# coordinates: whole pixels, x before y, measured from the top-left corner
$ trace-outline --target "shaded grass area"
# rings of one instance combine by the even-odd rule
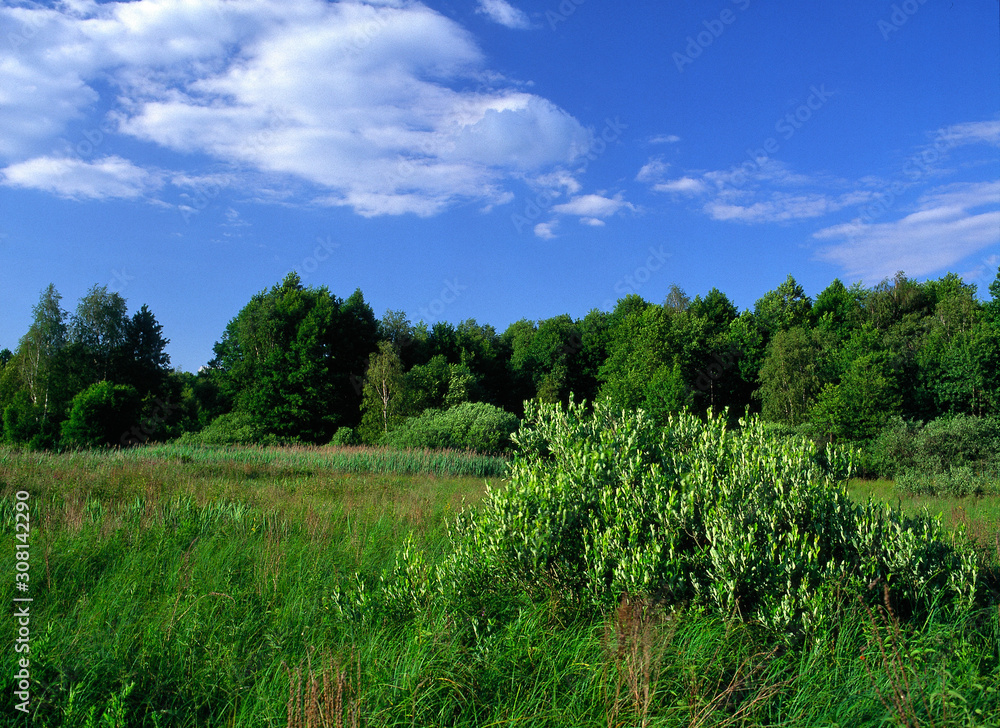
[[[518,726],[939,725],[1000,725],[1000,614],[995,607],[960,614],[934,613],[924,625],[900,624],[888,608],[868,611],[848,602],[830,604],[842,614],[835,627],[809,636],[800,649],[789,649],[758,625],[726,619],[690,604],[670,614],[642,600],[624,600],[617,610],[595,620],[581,621],[555,591],[534,602],[515,594],[503,608],[470,612],[461,605],[434,605],[410,618],[394,620],[387,609],[347,620],[339,600],[360,582],[377,605],[381,581],[410,534],[433,565],[448,552],[447,523],[463,505],[478,502],[486,489],[483,478],[345,473],[298,465],[280,455],[268,462],[85,454],[42,454],[0,450],[0,539],[13,541],[12,503],[16,490],[31,493],[32,666],[34,726]],[[0,691],[12,695],[13,654],[7,650],[0,661]],[[8,604],[15,593],[9,578],[0,590]]]

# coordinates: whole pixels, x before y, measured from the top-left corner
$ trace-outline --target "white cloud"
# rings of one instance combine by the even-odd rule
[[[867,193],[849,193],[838,196],[819,193],[794,195],[780,192],[771,194],[769,199],[748,205],[743,205],[728,203],[718,199],[708,202],[705,206],[705,211],[715,220],[732,220],[746,223],[785,222],[820,217],[853,205],[861,203],[870,197]]]
[[[561,188],[571,195],[575,194],[581,189],[581,185],[572,174],[563,169],[559,169],[547,174],[538,176],[531,181],[535,186],[550,190],[557,190]]]
[[[662,179],[670,165],[670,164],[663,161],[662,157],[654,157],[649,160],[640,170],[636,176],[636,181],[643,182],[650,182]]]
[[[818,258],[841,265],[848,275],[870,281],[878,281],[901,270],[912,276],[926,275],[952,266],[970,255],[1000,242],[1000,181],[992,182],[955,184],[935,189],[921,197],[914,212],[897,220],[881,223],[867,223],[860,220],[825,228],[813,234],[816,239],[836,242],[818,251]]]
[[[591,218],[601,218],[610,216],[622,209],[635,209],[631,204],[623,200],[622,194],[618,193],[612,199],[598,194],[590,194],[573,197],[570,201],[554,206],[553,211],[558,213]]]
[[[598,227],[606,225],[605,221],[597,218],[589,217],[584,217],[580,219],[580,223],[590,226]]]
[[[71,121],[91,117],[111,105],[111,126],[103,136],[122,134],[186,155],[199,153],[232,166],[234,183],[255,184],[308,183],[317,202],[350,206],[361,214],[434,214],[461,199],[497,204],[509,196],[505,183],[572,163],[589,149],[593,133],[548,100],[523,91],[484,69],[484,57],[471,36],[453,21],[416,1],[392,0],[326,2],[322,0],[146,0],[106,3],[77,0],[54,9],[0,8],[0,31],[29,22],[45,25],[21,48],[0,47],[0,158],[16,164],[44,155]],[[99,97],[110,81],[116,98]]]
[[[543,239],[549,240],[556,237],[554,230],[558,225],[558,220],[553,220],[548,222],[536,224],[533,229],[536,236]]]
[[[487,15],[491,20],[508,28],[515,29],[530,29],[532,25],[527,15],[522,11],[512,6],[505,0],[479,0],[477,12]]]
[[[2,170],[4,185],[47,191],[62,197],[77,199],[137,198],[161,186],[162,182],[159,175],[143,169],[120,157],[110,156],[90,162],[74,158],[38,157],[11,165]]]
[[[701,180],[686,176],[684,177],[655,184],[652,189],[659,192],[670,192],[692,194],[697,194],[703,192],[707,189],[705,182]]]
[[[981,122],[967,122],[946,127],[939,132],[939,138],[951,145],[956,145],[983,143],[1000,147],[1000,121],[983,121]]]
[[[659,135],[652,137],[648,142],[652,144],[671,144],[679,142],[681,139],[678,135]]]

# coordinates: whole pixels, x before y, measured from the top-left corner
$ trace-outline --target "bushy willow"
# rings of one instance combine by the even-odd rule
[[[897,608],[908,611],[935,604],[970,604],[976,590],[977,566],[972,552],[948,534],[937,519],[906,517],[883,506],[853,504],[843,487],[853,468],[853,452],[832,447],[822,450],[809,439],[774,435],[756,418],[741,419],[739,429],[728,430],[724,416],[704,421],[688,413],[671,417],[665,427],[656,426],[643,411],[620,412],[599,403],[590,408],[571,402],[568,406],[528,404],[522,429],[515,435],[520,451],[511,465],[509,486],[492,491],[459,530],[455,557],[439,577],[442,584],[461,585],[473,573],[475,583],[513,586],[535,593],[556,591],[586,607],[610,608],[624,595],[643,595],[668,604],[694,600],[790,634],[802,633],[829,615],[833,591],[881,600],[885,587]]]

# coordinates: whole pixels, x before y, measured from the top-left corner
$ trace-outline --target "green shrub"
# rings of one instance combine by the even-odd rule
[[[976,496],[1000,494],[1000,473],[976,471],[968,466],[953,466],[946,471],[929,473],[913,469],[903,471],[896,477],[895,486],[901,491],[918,495],[938,495],[955,497]]]
[[[512,445],[511,434],[517,430],[519,422],[517,417],[493,405],[479,402],[459,404],[446,410],[428,410],[418,416],[409,418],[388,433],[387,444],[394,448],[463,449],[487,453],[498,453],[508,451]]]
[[[28,392],[21,390],[15,395],[13,400],[3,411],[3,440],[9,444],[20,445],[27,444],[41,432],[41,410],[32,405]]]
[[[869,466],[878,476],[895,479],[909,492],[930,494],[935,493],[959,495],[965,492],[990,492],[990,481],[1000,474],[1000,420],[959,414],[938,418],[925,424],[908,422],[898,417],[891,420],[868,449]]]
[[[927,423],[917,434],[914,464],[918,469],[927,472],[944,472],[952,467],[973,466],[984,466],[995,460],[1000,449],[1000,420],[960,414],[938,418]]]
[[[335,432],[328,445],[339,446],[356,446],[361,445],[361,438],[355,429],[350,427],[342,426]]]
[[[202,429],[195,433],[185,433],[178,441],[184,444],[226,445],[247,445],[251,444],[268,445],[281,444],[281,440],[273,434],[267,432],[264,426],[257,422],[254,416],[243,412],[235,411],[218,416]]]
[[[141,398],[135,388],[129,385],[116,385],[106,381],[100,381],[77,394],[72,400],[69,417],[62,425],[62,441],[65,446],[76,447],[120,446],[129,437],[131,428],[140,420]]]
[[[606,611],[626,595],[644,595],[669,604],[695,600],[793,634],[829,618],[828,598],[833,589],[850,588],[868,600],[882,597],[867,588],[872,583],[887,584],[897,608],[925,607],[933,600],[969,602],[975,590],[977,569],[972,551],[951,544],[938,521],[851,503],[842,483],[851,472],[854,452],[830,446],[825,452],[805,437],[774,437],[757,417],[743,422],[741,431],[729,432],[723,417],[705,422],[687,413],[671,417],[661,429],[643,412],[616,412],[598,403],[591,414],[571,402],[568,409],[529,403],[523,428],[514,437],[521,450],[512,460],[509,487],[489,492],[480,510],[461,528],[450,576],[441,580],[460,589],[466,574],[491,573],[495,581],[519,584],[532,593],[558,592],[570,600]]]
[[[920,424],[907,421],[895,415],[881,431],[878,436],[866,449],[870,466],[878,477],[894,478],[898,472],[913,467],[916,448],[916,436],[921,428]]]

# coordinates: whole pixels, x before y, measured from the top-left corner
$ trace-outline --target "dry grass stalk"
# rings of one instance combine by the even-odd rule
[[[352,657],[347,668],[342,668],[339,661],[327,655],[325,659],[321,659],[318,671],[314,671],[311,656],[293,670],[285,666],[289,677],[289,695],[287,703],[287,728],[357,728],[360,724],[360,661]],[[356,669],[356,674],[351,674],[351,666]]]
[[[639,725],[644,728],[649,725],[650,714],[661,669],[663,655],[673,636],[674,629],[670,629],[661,639],[657,639],[660,625],[664,622],[663,611],[648,599],[624,595],[612,618],[605,626],[604,647],[614,666],[615,678],[614,698],[610,702],[607,715],[609,728],[618,724],[618,714],[630,706],[632,715],[639,719]]]

